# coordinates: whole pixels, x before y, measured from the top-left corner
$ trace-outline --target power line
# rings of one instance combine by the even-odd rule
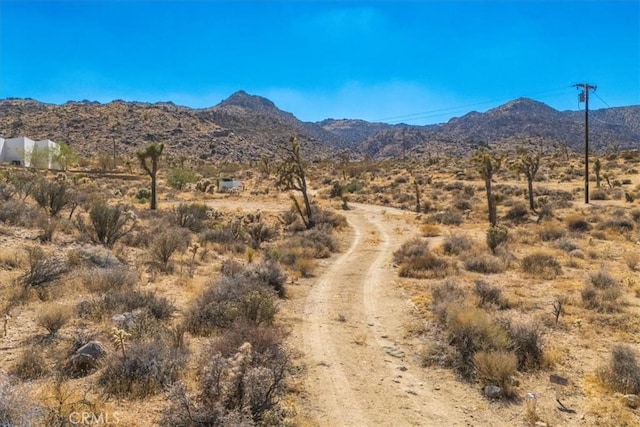
[[[514,98],[503,98],[480,102],[460,106],[443,108],[415,113],[387,117],[371,120],[373,122],[387,122],[389,121],[397,123],[404,121],[411,121],[448,115],[459,111],[468,111],[469,108],[477,106],[512,100]],[[560,90],[565,90],[572,87],[572,86],[563,87],[541,91],[522,96],[522,97],[531,98],[538,95],[551,92],[556,92]],[[560,95],[565,93],[559,93],[541,98]]]

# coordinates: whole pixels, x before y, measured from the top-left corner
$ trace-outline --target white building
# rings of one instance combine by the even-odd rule
[[[50,140],[34,141],[26,137],[18,137],[16,138],[0,139],[0,163],[8,163],[28,167],[33,167],[47,169],[60,169],[60,166],[56,159],[60,149],[58,144]]]
[[[242,183],[242,182],[234,179],[228,178],[222,178],[218,180],[218,192],[223,192],[236,191],[243,188]]]

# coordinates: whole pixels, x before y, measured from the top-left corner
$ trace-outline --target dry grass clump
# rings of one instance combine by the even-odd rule
[[[479,279],[475,281],[475,285],[473,289],[475,294],[478,298],[478,303],[480,307],[491,308],[497,308],[501,310],[507,309],[511,306],[509,302],[502,294],[502,290],[496,286],[490,284],[483,280]]]
[[[191,333],[204,336],[228,328],[238,320],[244,320],[257,325],[264,324],[271,324],[277,311],[276,296],[273,284],[269,284],[268,276],[273,274],[267,271],[255,272],[245,270],[232,277],[223,277],[210,283],[204,293],[195,300],[186,314],[185,325]],[[284,289],[284,283],[277,284]],[[270,270],[268,266],[263,270]],[[281,278],[276,280],[283,282]]]
[[[107,394],[122,398],[126,397],[140,399],[158,393],[172,384],[179,378],[187,362],[187,355],[183,350],[170,348],[165,342],[156,340],[149,342],[133,342],[125,348],[124,354],[112,353],[108,358],[98,380],[99,383]]]
[[[41,425],[44,411],[43,409],[30,400],[24,390],[20,389],[14,380],[10,377],[0,373],[0,425],[5,426],[30,426]]]
[[[127,288],[132,288],[138,281],[138,274],[134,271],[121,265],[116,267],[100,268],[93,268],[84,270],[80,272],[80,277],[84,286],[88,291],[96,293],[105,293],[111,291],[118,291]]]
[[[457,349],[457,360],[454,365],[458,373],[464,378],[469,379],[473,378],[474,372],[473,356],[479,351],[498,351],[510,349],[511,342],[506,330],[499,324],[492,320],[484,310],[463,305],[456,305],[448,310],[446,325],[450,345]]]
[[[445,259],[435,255],[429,250],[428,243],[424,240],[419,238],[415,238],[406,242],[393,254],[395,263],[399,265],[399,269],[398,273],[401,277],[424,278],[439,278],[455,273],[455,266]]]
[[[151,291],[143,291],[136,289],[131,289],[125,288],[118,291],[114,290],[107,292],[102,296],[80,301],[76,307],[76,311],[81,318],[86,318],[98,321],[103,319],[116,313],[132,312],[136,310],[147,313],[157,320],[168,320],[175,310],[175,306],[165,297],[159,296]]]
[[[499,257],[489,254],[481,254],[476,256],[470,257],[466,259],[464,264],[466,270],[480,273],[485,274],[495,274],[503,272],[505,270],[505,266],[503,262]]]
[[[590,230],[591,226],[583,216],[579,215],[572,215],[566,218],[567,227],[570,231],[579,232],[584,232]]]
[[[528,221],[529,217],[529,211],[528,206],[521,202],[516,202],[513,206],[509,208],[505,215],[505,219],[512,222],[516,224],[520,224]]]
[[[536,252],[526,256],[521,260],[521,267],[524,272],[547,280],[553,279],[562,273],[562,268],[560,264],[553,255],[541,252]]]
[[[70,307],[58,304],[50,304],[41,311],[39,313],[36,320],[38,325],[44,328],[48,331],[50,336],[53,336],[71,319],[72,311]]]
[[[622,307],[622,303],[619,300],[623,293],[619,281],[613,277],[606,271],[600,269],[597,273],[590,275],[589,279],[581,293],[583,303],[586,308],[608,313],[620,311]]]
[[[48,371],[48,369],[42,348],[34,347],[28,347],[21,353],[11,371],[11,374],[23,380],[31,380],[40,378],[46,375]]]
[[[439,283],[432,285],[431,290],[432,311],[440,323],[445,323],[449,308],[463,303],[466,296],[464,289],[451,278],[447,278]]]
[[[539,231],[539,234],[542,241],[551,241],[559,239],[565,236],[566,230],[559,226],[554,224],[544,224]]]
[[[640,394],[640,364],[637,353],[630,346],[618,344],[612,348],[609,364],[599,370],[598,375],[602,382],[614,391],[627,394]]]
[[[515,396],[514,382],[513,379],[517,371],[518,362],[515,354],[511,351],[479,351],[473,355],[473,363],[476,372],[476,376],[482,387],[489,386],[497,386],[501,388],[505,397],[510,398]]]
[[[464,235],[460,234],[453,234],[444,239],[442,244],[442,248],[445,253],[449,255],[459,255],[466,252],[471,250],[473,247],[473,241],[468,237]]]

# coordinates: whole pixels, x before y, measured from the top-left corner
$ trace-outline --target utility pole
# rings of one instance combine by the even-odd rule
[[[582,90],[579,95],[579,102],[585,102],[585,203],[588,204],[589,202],[589,149],[588,126],[589,97],[589,90],[596,90],[598,86],[593,86],[586,83],[582,84],[574,84],[575,87]]]

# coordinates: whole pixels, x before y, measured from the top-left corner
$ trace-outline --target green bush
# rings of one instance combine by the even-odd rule
[[[177,167],[169,170],[167,174],[166,180],[168,185],[173,188],[178,190],[182,190],[187,184],[196,182],[199,179],[196,173],[190,170],[181,167]]]
[[[126,211],[124,207],[120,205],[116,206],[109,206],[103,201],[97,201],[92,204],[89,213],[89,222],[85,222],[84,218],[81,214],[76,215],[75,226],[83,235],[95,243],[99,243],[111,249],[116,242],[133,230],[136,224],[137,217],[132,211]]]
[[[491,226],[487,231],[486,238],[486,242],[491,252],[495,254],[497,247],[506,242],[508,238],[508,231],[505,227],[501,226]]]

